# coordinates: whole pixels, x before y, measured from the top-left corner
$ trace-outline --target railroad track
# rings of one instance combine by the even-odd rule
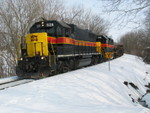
[[[36,79],[21,79],[16,76],[15,77],[15,78],[11,80],[7,80],[7,77],[6,80],[2,80],[2,82],[0,79],[0,90],[4,90],[4,89],[16,86],[27,83],[34,81]],[[113,60],[112,58],[110,61]],[[115,57],[115,59],[116,59],[116,58]],[[83,68],[83,67],[82,66],[82,68]]]
[[[27,83],[34,81],[33,79],[23,79],[21,80],[17,80],[13,81],[0,84],[0,90],[4,90],[4,89],[16,86]]]

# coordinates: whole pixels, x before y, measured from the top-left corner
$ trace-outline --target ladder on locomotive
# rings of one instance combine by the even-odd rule
[[[49,51],[49,65],[51,68],[52,65],[56,65],[56,55],[53,44],[51,42],[50,44],[52,51]]]

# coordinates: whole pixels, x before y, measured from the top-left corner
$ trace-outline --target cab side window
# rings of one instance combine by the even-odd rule
[[[54,28],[45,28],[45,30],[48,34],[50,36],[55,36],[55,33]]]
[[[65,29],[65,35],[66,37],[70,37],[71,31],[70,33],[70,29]]]
[[[57,37],[59,37],[63,35],[62,30],[59,26],[58,26],[56,30],[57,32]]]

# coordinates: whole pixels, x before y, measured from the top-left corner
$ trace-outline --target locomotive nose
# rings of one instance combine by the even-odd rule
[[[29,72],[35,72],[37,69],[37,64],[36,66],[33,62],[28,64],[25,66],[26,71]]]
[[[48,46],[47,37],[47,33],[31,33],[33,34],[28,34],[26,37],[27,51],[28,58],[29,57],[34,57],[38,55],[39,56],[48,56]]]

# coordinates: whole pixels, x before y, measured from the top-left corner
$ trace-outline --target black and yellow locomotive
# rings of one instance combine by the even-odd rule
[[[53,75],[59,73],[67,72],[67,71],[76,69],[85,66],[93,65],[98,63],[102,61],[103,58],[109,59],[113,57],[113,40],[105,36],[98,36],[90,31],[88,30],[81,29],[75,25],[73,24],[68,24],[56,21],[57,20],[45,20],[35,23],[30,29],[30,34],[28,34],[27,33],[24,44],[22,41],[21,46],[21,56],[18,61],[18,63],[16,69],[16,74],[21,77],[28,78],[40,78]]]

